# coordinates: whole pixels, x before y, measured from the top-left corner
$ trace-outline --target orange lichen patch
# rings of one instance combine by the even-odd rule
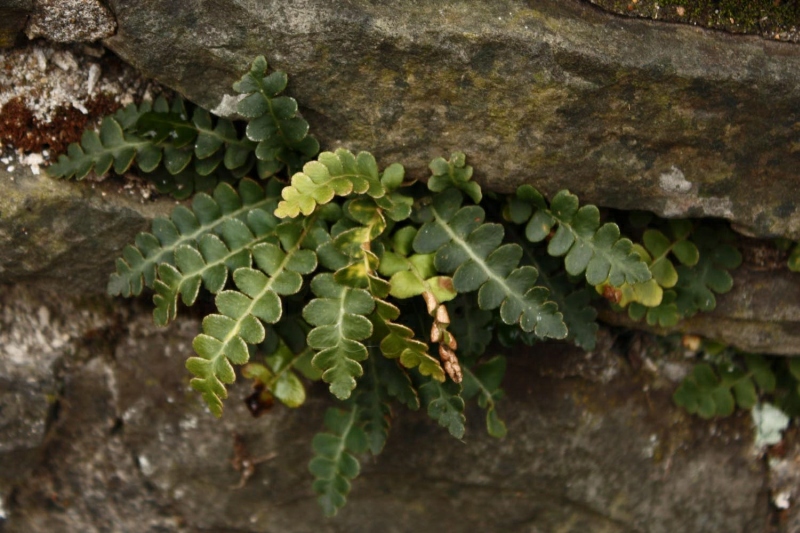
[[[89,125],[101,117],[113,113],[121,106],[113,97],[101,94],[88,99],[83,105],[88,111],[88,115],[71,106],[57,109],[48,123],[38,120],[20,97],[9,100],[0,110],[0,143],[12,145],[15,149],[27,152],[40,152],[45,149],[50,149],[51,158],[65,152],[69,144],[80,140],[83,130]]]

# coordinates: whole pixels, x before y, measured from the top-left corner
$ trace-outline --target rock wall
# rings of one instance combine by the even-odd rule
[[[507,191],[528,182],[551,194],[566,187],[588,202],[624,209],[646,209],[668,217],[704,216],[728,218],[753,235],[800,237],[799,195],[800,47],[793,44],[615,16],[579,0],[422,2],[412,1],[330,1],[112,0],[108,3],[118,22],[117,33],[103,42],[127,61],[205,107],[224,112],[223,97],[254,56],[262,54],[291,77],[289,87],[323,146],[373,151],[382,163],[403,162],[415,176],[424,176],[427,161],[458,149],[467,153],[480,181],[493,189]]]
[[[501,413],[508,423],[509,435],[501,441],[485,436],[481,412],[470,410],[468,432],[461,443],[422,414],[398,411],[386,450],[374,461],[366,460],[347,505],[334,520],[323,519],[315,501],[307,468],[312,435],[320,429],[328,393],[315,388],[308,405],[297,411],[278,407],[261,418],[253,420],[241,400],[250,393],[242,386],[234,387],[223,418],[215,420],[188,386],[182,363],[199,328],[197,319],[183,318],[167,329],[154,328],[147,313],[136,305],[67,299],[53,292],[19,284],[0,295],[3,357],[0,387],[0,423],[4,435],[0,449],[0,494],[5,495],[3,532],[14,533],[57,531],[239,531],[243,532],[378,531],[566,531],[671,533],[675,531],[749,533],[765,531],[769,513],[766,466],[753,451],[749,416],[745,413],[712,425],[689,417],[670,404],[673,384],[663,372],[634,371],[609,342],[591,355],[563,345],[548,345],[512,357]],[[242,475],[231,467],[236,435],[252,458],[275,453],[275,458],[257,465],[253,476],[237,489]]]
[[[467,437],[459,443],[421,413],[396,413],[388,446],[377,461],[365,461],[346,508],[333,520],[323,520],[310,487],[310,443],[329,401],[326,391],[314,389],[304,410],[276,409],[254,420],[240,400],[249,394],[244,385],[234,387],[223,420],[214,419],[190,389],[183,365],[199,327],[198,316],[186,315],[167,329],[154,328],[146,301],[126,302],[102,296],[115,255],[156,215],[168,213],[174,203],[164,199],[152,203],[126,182],[69,184],[5,163],[0,168],[0,531],[12,533],[55,531],[233,531],[250,532],[403,531],[792,532],[800,514],[786,503],[796,498],[797,435],[765,459],[754,449],[752,423],[747,413],[711,423],[693,419],[673,406],[669,398],[690,362],[652,357],[647,350],[628,351],[604,329],[598,349],[588,354],[557,343],[513,352],[500,408],[510,434],[501,442],[484,435],[481,412],[470,410]],[[122,57],[201,104],[215,107],[253,55],[264,53],[291,76],[290,90],[324,146],[371,150],[385,163],[399,159],[417,176],[431,157],[465,150],[484,184],[501,191],[529,181],[550,193],[567,186],[587,201],[611,207],[648,209],[667,216],[723,216],[751,234],[800,237],[797,190],[800,47],[645,21],[621,20],[575,0],[436,3],[414,2],[262,2],[111,0],[96,22],[103,32],[117,24],[116,34],[104,42]],[[757,352],[800,353],[800,285],[795,274],[749,264],[737,271],[734,291],[720,298],[717,310],[680,326]],[[0,25],[2,46],[22,27],[21,10],[49,2],[16,2],[15,20]],[[263,459],[248,479],[230,463],[237,454]]]

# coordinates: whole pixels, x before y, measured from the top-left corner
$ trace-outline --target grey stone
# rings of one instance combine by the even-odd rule
[[[68,356],[74,358],[80,344],[91,331],[103,331],[115,321],[115,315],[109,312],[109,300],[95,301],[84,298],[82,302],[65,296],[58,291],[20,285],[0,287],[0,499],[8,495],[13,487],[25,479],[39,462],[49,423],[55,408],[61,385],[59,370]]]
[[[619,18],[578,0],[425,2],[406,0],[398,2],[306,0],[288,3],[282,1],[212,2],[161,0],[110,0],[109,5],[119,24],[117,34],[103,42],[127,61],[211,110],[221,104],[232,83],[260,53],[291,76],[288,92],[297,99],[314,132],[327,150],[340,146],[374,152],[381,163],[403,162],[414,177],[425,177],[430,159],[462,149],[475,167],[478,180],[498,191],[512,191],[518,184],[531,183],[550,194],[567,187],[587,202],[624,209],[646,209],[667,217],[724,217],[753,235],[800,237],[797,133],[800,105],[800,46],[652,21]]]
[[[20,483],[8,508],[7,531],[33,533],[48,531],[185,531],[304,532],[569,531],[670,533],[675,531],[752,533],[763,532],[769,510],[764,463],[753,453],[750,420],[746,414],[710,424],[689,417],[670,404],[674,384],[659,376],[632,372],[608,346],[589,355],[563,345],[543,345],[512,357],[505,385],[507,396],[499,407],[510,433],[503,441],[486,437],[480,410],[468,411],[468,432],[462,443],[452,438],[425,415],[396,408],[389,443],[378,459],[363,458],[361,475],[354,482],[347,506],[333,520],[324,520],[316,504],[307,467],[311,440],[330,401],[324,387],[313,388],[308,403],[297,411],[277,406],[259,419],[252,419],[241,400],[250,392],[245,384],[233,386],[221,421],[212,417],[189,386],[183,364],[200,324],[194,319],[180,319],[167,329],[154,328],[146,314],[130,317],[114,348],[105,347],[67,366],[58,415],[44,448],[45,458],[30,478]],[[228,463],[234,452],[234,433],[253,457],[276,452],[277,458],[257,465],[253,477],[237,490],[241,475]]]
[[[18,166],[10,173],[3,165],[0,173],[0,284],[34,280],[49,283],[67,293],[104,293],[109,274],[114,271],[114,262],[125,246],[133,241],[137,232],[148,230],[150,220],[158,214],[168,213],[174,203],[167,200],[157,202],[145,201],[137,187],[126,188],[120,183],[77,183],[53,179],[42,174],[34,175],[28,167]]]

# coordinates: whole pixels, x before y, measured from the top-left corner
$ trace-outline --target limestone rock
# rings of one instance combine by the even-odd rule
[[[34,0],[34,5],[25,31],[29,39],[40,37],[56,42],[92,42],[113,35],[116,28],[115,20],[105,5],[100,0]]]
[[[624,209],[646,209],[668,217],[704,216],[730,218],[752,235],[800,237],[797,132],[800,116],[800,46],[658,22],[619,18],[578,0],[429,2],[360,0],[344,3],[321,0],[214,3],[214,8],[198,9],[196,2],[168,0],[110,0],[109,5],[118,22],[118,33],[104,42],[121,57],[205,107],[216,108],[255,55],[265,54],[273,66],[290,74],[290,90],[324,148],[370,149],[385,164],[402,161],[414,176],[425,177],[427,161],[458,149],[466,152],[479,180],[494,190],[507,191],[529,182],[550,194],[567,187],[587,202]]]
[[[245,531],[249,532],[420,531],[554,531],[566,525],[579,532],[762,532],[768,514],[765,465],[753,454],[750,420],[746,413],[714,424],[714,429],[671,406],[670,396],[674,382],[629,371],[608,346],[588,355],[563,345],[543,345],[512,357],[505,387],[508,396],[499,407],[510,432],[503,441],[485,436],[482,412],[471,410],[465,442],[456,441],[424,414],[397,409],[387,449],[375,460],[364,460],[347,505],[334,520],[324,520],[313,495],[307,470],[312,436],[320,429],[322,415],[329,402],[324,386],[313,390],[307,405],[297,411],[277,406],[262,418],[252,419],[241,400],[250,392],[244,383],[232,388],[222,420],[213,418],[190,388],[182,365],[200,325],[196,319],[180,319],[164,330],[153,327],[147,315],[129,316],[113,347],[105,345],[66,366],[58,418],[51,428],[43,460],[28,479],[18,482],[4,531],[23,532],[107,530],[111,523],[126,531]],[[240,475],[230,464],[236,434],[252,458],[275,452],[278,458],[257,465],[254,474],[239,490]]]
[[[155,215],[168,213],[174,203],[167,200],[156,202],[145,201],[139,190],[119,184],[82,182],[77,183],[53,179],[42,174],[35,174],[27,167],[16,167],[11,173],[4,166],[0,168],[0,283],[11,283],[28,280],[48,282],[65,293],[104,293],[109,274],[114,271],[114,262],[126,244],[133,242],[136,233],[149,229],[149,222]]]

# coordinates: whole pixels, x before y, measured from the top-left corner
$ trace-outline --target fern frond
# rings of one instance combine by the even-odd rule
[[[498,417],[495,403],[503,397],[503,392],[500,386],[506,370],[506,358],[502,356],[495,356],[487,361],[471,368],[465,368],[462,397],[465,401],[477,396],[478,406],[486,410],[486,422],[487,432],[494,437],[501,438],[506,435],[507,429],[504,422]]]
[[[383,359],[380,355],[375,353],[374,349],[365,363],[366,369],[358,384],[355,395],[355,400],[359,408],[361,422],[367,437],[370,452],[374,455],[378,455],[383,449],[387,439],[391,424],[391,411],[388,401],[387,393],[381,385],[376,361]]]
[[[733,279],[727,271],[739,266],[742,259],[738,250],[731,244],[732,240],[731,231],[721,224],[706,223],[693,230],[692,241],[684,240],[676,241],[684,250],[675,254],[681,264],[674,271],[674,275],[656,271],[661,280],[674,281],[670,290],[664,291],[663,299],[656,305],[646,306],[637,302],[631,303],[628,310],[629,316],[636,321],[646,316],[647,324],[668,327],[676,325],[681,319],[692,316],[699,311],[710,311],[716,307],[715,294],[725,294],[733,287]],[[668,242],[658,236],[659,242]],[[687,225],[692,224],[687,221],[680,221]],[[675,250],[675,245],[669,249]]]
[[[429,168],[433,174],[428,181],[428,188],[433,192],[441,192],[450,187],[462,190],[465,193],[477,204],[481,202],[482,196],[481,188],[477,183],[470,181],[473,173],[473,168],[465,163],[466,157],[464,153],[460,152],[454,152],[449,161],[440,157],[435,159],[430,163]]]
[[[565,273],[560,270],[560,265],[557,259],[544,253],[533,253],[529,250],[525,250],[525,257],[539,272],[538,283],[550,291],[549,297],[557,304],[568,330],[566,340],[570,340],[577,346],[587,350],[594,350],[596,343],[596,335],[599,328],[596,320],[597,310],[590,305],[591,297],[591,289],[583,285],[579,287],[570,281]]]
[[[102,120],[99,132],[88,130],[84,131],[80,143],[73,143],[69,145],[67,154],[60,155],[57,162],[48,167],[48,173],[54,177],[82,180],[93,170],[98,175],[105,175],[112,167],[117,174],[124,174],[135,160],[140,167],[154,169],[162,159],[162,151],[150,141],[133,134],[124,132],[122,126],[115,118],[108,116]]]
[[[699,249],[699,261],[692,267],[682,265],[678,267],[678,281],[675,287],[677,307],[682,316],[691,317],[699,311],[710,311],[716,307],[715,294],[723,294],[729,292],[733,285],[733,279],[728,271],[737,268],[742,262],[742,255],[731,243],[733,238],[729,229],[721,225],[706,224],[696,230],[693,238]]]
[[[453,285],[458,294],[478,290],[478,301],[482,309],[500,308],[500,316],[506,324],[519,323],[522,330],[535,332],[537,336],[561,339],[567,337],[567,329],[562,316],[553,302],[548,300],[548,289],[535,285],[538,273],[532,266],[517,267],[522,256],[522,248],[515,244],[503,244],[504,230],[500,224],[484,223],[485,213],[479,206],[461,207],[462,195],[458,190],[448,189],[434,197],[432,204],[423,210],[419,215],[425,222],[412,242],[416,253],[435,253],[435,265],[438,272],[453,273]]]
[[[201,283],[211,294],[217,294],[224,288],[230,271],[252,266],[251,250],[255,245],[268,240],[278,240],[270,230],[255,236],[248,226],[240,220],[234,218],[225,220],[219,230],[221,237],[214,234],[206,234],[197,239],[197,248],[186,244],[176,247],[174,251],[174,265],[167,263],[158,264],[158,278],[154,284],[154,320],[157,325],[163,326],[175,319],[177,312],[177,304],[179,295],[185,305],[190,306],[196,301]]]
[[[325,426],[328,432],[317,434],[311,443],[316,456],[309,462],[309,470],[316,477],[312,487],[318,495],[318,501],[327,517],[333,517],[344,504],[351,487],[351,481],[360,473],[360,464],[354,455],[364,453],[368,447],[367,436],[359,422],[359,409],[357,405],[351,405],[348,411],[332,408],[328,409],[325,415]]]
[[[110,295],[134,296],[139,295],[145,286],[152,288],[155,282],[158,264],[175,264],[174,254],[176,249],[184,244],[197,248],[197,241],[204,235],[213,233],[220,234],[227,219],[237,218],[243,221],[254,235],[261,235],[272,226],[272,211],[277,203],[277,183],[269,184],[266,191],[254,181],[245,178],[239,184],[238,192],[226,183],[221,183],[216,187],[212,196],[202,193],[195,194],[191,209],[181,206],[176,207],[169,219],[160,216],[154,220],[152,226],[153,233],[141,233],[136,236],[135,246],[127,245],[123,251],[122,258],[117,259],[115,273],[110,276],[107,290]]]
[[[800,272],[800,242],[791,250],[788,260],[787,265],[789,269],[794,272]]]
[[[379,381],[389,395],[412,410],[417,410],[420,406],[419,396],[407,372],[394,360],[384,357],[375,357],[374,361],[376,368]]]
[[[465,404],[461,395],[462,385],[449,380],[443,383],[429,378],[423,378],[418,388],[422,403],[427,409],[428,415],[438,422],[440,426],[447,428],[450,434],[457,439],[462,439],[466,429],[465,425],[466,419],[464,414]]]
[[[272,324],[280,319],[282,312],[281,297],[297,293],[302,287],[302,274],[312,273],[318,264],[313,251],[301,248],[311,221],[307,220],[303,232],[284,249],[272,243],[262,243],[253,247],[251,252],[258,269],[240,268],[233,272],[233,280],[238,290],[227,290],[216,295],[215,302],[219,314],[207,315],[203,321],[203,332],[194,339],[193,344],[197,356],[187,359],[186,367],[194,376],[189,385],[202,394],[212,412],[217,416],[221,416],[222,400],[228,396],[224,385],[235,380],[232,364],[244,364],[249,360],[248,344],[258,344],[264,340],[265,334],[263,323]],[[304,221],[292,221],[291,224],[302,224]]]
[[[368,355],[367,349],[361,341],[370,337],[372,333],[372,324],[366,317],[374,308],[375,304],[371,295],[366,290],[349,288],[341,285],[335,281],[333,274],[321,272],[311,281],[311,289],[317,297],[306,305],[303,311],[303,318],[315,328],[308,335],[308,345],[318,351],[314,357],[313,364],[323,370],[322,379],[330,385],[330,392],[340,399],[347,399],[356,385],[356,378],[363,374],[363,370],[359,362],[365,360]]]
[[[440,362],[429,354],[429,347],[427,343],[417,340],[413,330],[405,326],[394,322],[400,315],[399,309],[391,303],[380,299],[375,299],[376,306],[372,318],[379,332],[380,344],[380,349],[384,356],[390,359],[398,359],[402,366],[409,369],[416,368],[422,375],[427,376],[436,381],[441,382],[445,380],[445,374]]]
[[[588,284],[597,285],[607,281],[616,288],[626,282],[630,284],[647,281],[651,276],[646,264],[632,251],[633,243],[628,239],[620,237],[619,227],[613,223],[600,224],[599,209],[592,204],[578,208],[578,198],[565,190],[558,192],[549,206],[541,194],[529,185],[523,185],[518,189],[516,197],[510,198],[507,212],[508,218],[518,224],[526,224],[525,233],[528,240],[537,243],[549,237],[553,228],[558,227],[548,244],[547,250],[550,255],[558,257],[564,256],[565,266],[568,273],[575,276],[585,274]]]
[[[242,369],[242,374],[245,378],[254,380],[256,386],[263,389],[262,394],[266,393],[278,400],[288,407],[293,408],[299,407],[305,402],[306,396],[305,387],[294,370],[297,363],[304,355],[304,353],[295,354],[282,339],[278,339],[277,348],[269,355],[264,358],[264,364],[248,362]]]
[[[480,309],[476,299],[476,294],[461,294],[447,305],[451,321],[450,330],[458,340],[459,353],[466,357],[476,357],[482,355],[493,338],[493,312]],[[513,329],[520,331],[518,327]]]
[[[247,138],[256,143],[255,154],[259,161],[259,175],[273,175],[287,166],[290,174],[294,174],[310,159],[318,153],[319,145],[316,139],[308,134],[309,124],[299,116],[297,103],[294,98],[278,95],[285,89],[288,80],[285,73],[277,71],[267,75],[267,61],[262,55],[253,61],[249,71],[237,82],[233,85],[234,90],[245,96],[237,103],[237,111],[249,120],[246,131]]]
[[[746,371],[729,362],[719,365],[715,368],[706,363],[700,363],[694,366],[691,374],[684,379],[673,395],[673,400],[678,406],[682,407],[692,414],[696,414],[707,419],[717,416],[730,416],[734,411],[736,406],[746,409],[752,409],[758,401],[757,388],[766,393],[774,392],[776,385],[776,376],[768,360],[760,356],[746,354],[744,358],[747,369]]]
[[[337,149],[335,153],[327,152],[320,153],[317,160],[305,164],[302,171],[293,175],[290,186],[286,187],[282,192],[283,201],[280,202],[275,213],[280,218],[288,217],[293,218],[301,214],[308,216],[320,205],[328,203],[336,196],[346,196],[352,193],[359,194],[365,193],[374,198],[379,198],[385,194],[385,189],[380,180],[377,163],[372,155],[366,152],[361,152],[356,156],[346,149]]]

